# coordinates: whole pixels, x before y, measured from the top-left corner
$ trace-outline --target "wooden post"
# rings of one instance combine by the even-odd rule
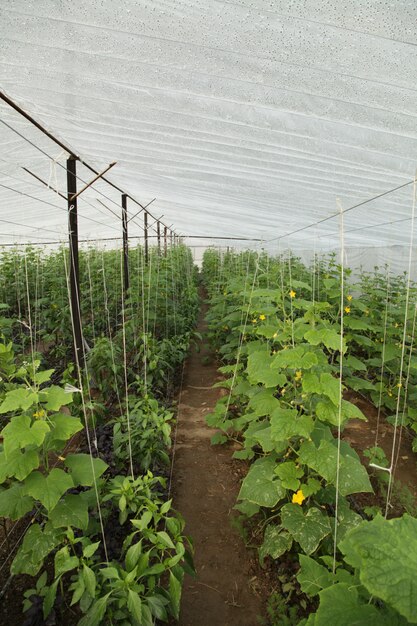
[[[128,231],[127,208],[127,194],[122,194],[122,220],[123,242],[123,265],[124,287],[124,297],[126,301],[129,286],[129,265],[128,242]]]
[[[78,229],[77,198],[72,198],[77,192],[76,165],[76,158],[70,157],[67,161],[67,183],[68,205],[69,245],[69,260],[71,315],[74,334],[74,355],[75,361],[78,366],[83,367],[84,363],[84,351],[81,320],[80,305],[79,270],[78,245]]]
[[[158,254],[160,254],[161,248],[161,240],[160,223],[158,219],[157,224],[157,240],[158,250]]]
[[[144,215],[144,237],[145,257],[145,263],[148,264],[149,260],[148,238],[148,214],[145,210]]]
[[[167,252],[167,228],[165,225],[164,230],[164,254],[166,258]]]

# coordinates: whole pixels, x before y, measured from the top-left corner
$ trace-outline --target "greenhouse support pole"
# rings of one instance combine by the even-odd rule
[[[145,210],[144,215],[144,236],[145,256],[145,263],[148,264],[149,260],[148,236],[148,214]]]
[[[123,242],[123,268],[124,290],[124,296],[126,301],[129,286],[129,265],[128,242],[128,230],[127,207],[127,194],[123,193],[122,196],[122,220]]]
[[[82,332],[80,306],[79,267],[78,246],[78,226],[77,199],[75,196],[77,192],[76,165],[76,160],[72,155],[67,161],[67,182],[68,204],[69,247],[69,266],[71,313],[74,335],[74,355],[76,364],[80,367],[83,367],[84,361],[84,350]]]
[[[158,219],[157,224],[157,240],[158,250],[158,254],[160,254],[161,250],[161,240],[160,223]]]
[[[167,228],[165,225],[164,230],[164,254],[166,258],[167,252]]]

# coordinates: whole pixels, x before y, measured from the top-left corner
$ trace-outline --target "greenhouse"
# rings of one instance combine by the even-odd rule
[[[0,624],[32,626],[398,626],[417,623],[417,243],[417,3],[413,0],[290,0],[123,0],[116,2],[2,0],[0,4]]]

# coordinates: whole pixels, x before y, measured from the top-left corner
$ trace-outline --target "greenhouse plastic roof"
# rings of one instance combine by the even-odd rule
[[[299,229],[366,200],[414,179],[417,162],[417,2],[413,0],[386,1],[378,0],[232,0],[124,0],[112,1],[3,0],[1,7],[1,89],[99,170],[116,160],[117,164],[108,177],[145,204],[155,198],[151,212],[183,234],[275,239],[268,245],[331,246],[339,241],[337,217],[304,230]],[[21,169],[23,165],[65,193],[65,153],[2,102],[0,132],[0,219],[0,242],[64,239],[67,226],[65,201]],[[353,246],[408,244],[413,186],[408,186],[350,211],[345,216],[346,240]],[[80,236],[87,239],[120,236],[120,194],[101,182],[84,194],[80,203]],[[139,218],[131,222],[130,235],[142,234]],[[92,174],[79,165],[78,174],[85,181],[91,180]],[[138,209],[129,203],[130,215]]]

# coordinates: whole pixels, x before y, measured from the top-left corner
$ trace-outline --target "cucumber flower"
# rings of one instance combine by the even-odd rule
[[[347,305],[344,309],[345,313],[348,314],[351,312],[351,308],[348,306]]]
[[[292,299],[296,297],[296,292],[293,290],[292,289],[289,293],[289,294]]]
[[[263,314],[262,314],[260,315],[259,316],[259,320],[264,321],[266,318],[267,317]]]
[[[292,495],[292,503],[302,505],[303,501],[306,499],[301,489]]]

